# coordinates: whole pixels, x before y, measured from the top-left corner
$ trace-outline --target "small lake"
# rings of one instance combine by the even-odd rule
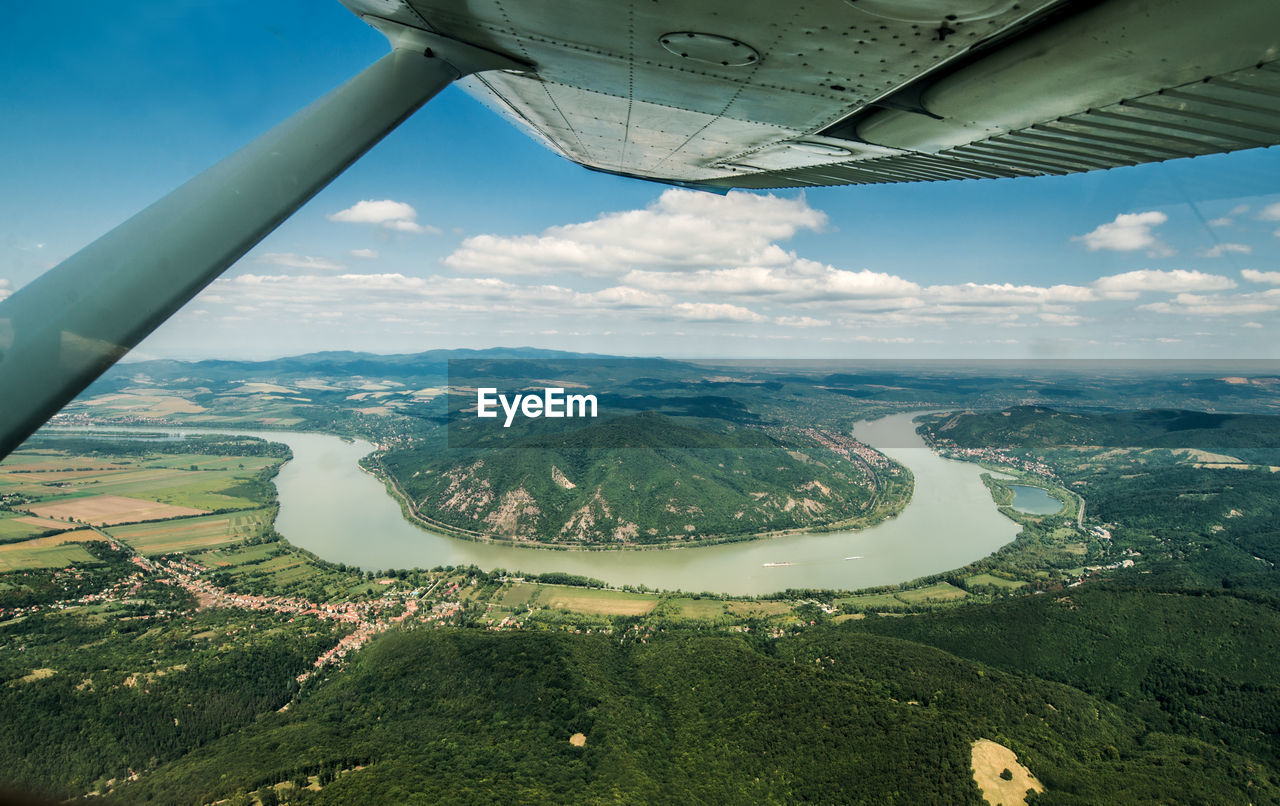
[[[288,444],[295,455],[276,476],[280,505],[276,528],[285,538],[327,560],[374,570],[473,564],[487,570],[498,568],[529,573],[565,572],[600,579],[614,585],[642,585],[656,589],[755,595],[795,588],[853,589],[897,583],[963,566],[1012,541],[1020,527],[1000,513],[981,479],[982,469],[974,464],[940,458],[915,432],[913,412],[857,423],[853,435],[908,467],[915,474],[915,496],[899,516],[867,529],[849,532],[798,535],[687,549],[636,551],[558,551],[461,540],[426,531],[405,520],[396,501],[386,491],[382,483],[358,467],[357,461],[372,450],[370,443],[311,433],[236,430],[242,433]],[[205,429],[172,429],[174,433],[228,432]]]
[[[1010,507],[1021,512],[1034,515],[1051,515],[1062,511],[1064,507],[1061,502],[1042,488],[1024,485],[1008,485],[1014,493],[1014,499]]]

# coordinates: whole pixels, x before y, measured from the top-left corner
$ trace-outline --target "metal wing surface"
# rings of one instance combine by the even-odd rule
[[[1280,0],[496,0],[342,0],[351,10],[387,35],[392,53],[0,302],[0,458],[427,100],[455,79],[566,158],[595,170],[708,189],[793,187],[1068,173],[1276,144],[1280,135]]]
[[[714,188],[765,188],[1064,174],[1280,143],[1280,3],[1275,0],[826,0],[790,2],[755,0],[343,0],[370,22],[388,19],[510,55],[534,66],[530,71],[488,71],[463,79],[465,88],[552,149],[587,168],[657,181]]]

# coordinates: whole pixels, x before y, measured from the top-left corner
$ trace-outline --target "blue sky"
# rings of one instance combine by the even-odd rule
[[[443,347],[534,346],[625,354],[759,357],[1277,357],[1280,300],[1280,148],[1069,177],[824,189],[719,197],[588,172],[543,149],[455,88],[431,102],[138,348],[134,357],[271,357],[323,348],[407,352]],[[0,46],[0,296],[16,288],[375,60],[386,51],[385,40],[335,2],[224,2],[24,4],[8,11]]]

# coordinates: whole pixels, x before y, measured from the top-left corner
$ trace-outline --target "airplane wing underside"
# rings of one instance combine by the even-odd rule
[[[1059,174],[1280,143],[1280,0],[704,0],[342,0],[352,11],[387,35],[392,51],[345,83],[0,301],[0,458],[432,96],[455,79],[559,154],[594,170],[715,190]]]
[[[528,71],[488,71],[462,79],[465,88],[559,154],[592,169],[659,181],[715,188],[766,188],[1064,174],[1280,143],[1280,4],[1271,0],[826,0],[790,3],[710,0],[538,0],[342,0],[355,12],[377,26],[384,20],[430,31],[510,56],[533,67]]]

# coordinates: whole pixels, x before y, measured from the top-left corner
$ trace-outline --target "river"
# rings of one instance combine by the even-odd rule
[[[657,589],[756,595],[792,588],[861,588],[896,583],[961,567],[1012,541],[1019,526],[999,513],[974,464],[944,459],[929,450],[914,430],[913,412],[857,423],[853,435],[907,466],[915,474],[915,496],[899,516],[867,529],[849,532],[798,535],[688,549],[637,551],[557,551],[461,540],[429,532],[408,522],[381,482],[359,468],[356,462],[373,448],[369,443],[313,433],[237,431],[288,444],[294,455],[275,478],[281,505],[275,528],[289,541],[329,561],[375,569],[474,564],[487,570],[501,568],[529,573],[564,572],[600,579],[615,585],[642,585]],[[206,429],[171,429],[183,433],[198,433]]]

